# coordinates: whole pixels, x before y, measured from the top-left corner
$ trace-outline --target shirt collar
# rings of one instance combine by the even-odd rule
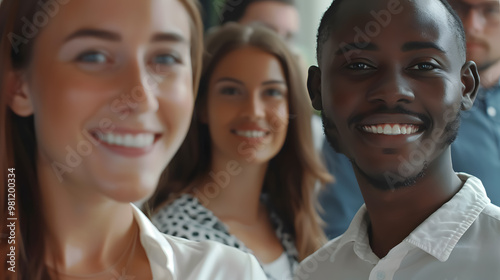
[[[459,240],[467,230],[478,217],[490,201],[481,182],[478,178],[472,176],[464,173],[457,173],[461,180],[465,181],[464,185],[458,193],[429,217],[408,236],[405,241],[410,243],[433,256],[442,262],[446,261]]]
[[[349,243],[353,243],[353,249],[356,255],[361,259],[369,262],[374,265],[379,261],[379,258],[375,255],[371,249],[368,234],[368,230],[370,223],[368,212],[365,204],[363,204],[354,217],[349,227],[345,233],[339,237],[339,248],[340,248]]]
[[[472,176],[464,173],[457,173],[461,180],[465,182],[461,190],[446,203],[429,217],[420,225],[403,241],[411,244],[428,253],[443,262],[447,260],[458,241],[477,218],[490,201],[481,182],[478,178]],[[366,206],[364,204],[356,214],[346,232],[339,237],[339,248],[349,243],[354,242],[353,248],[358,257],[375,265],[380,260],[373,252],[370,246],[368,234],[368,229],[370,222]]]
[[[140,239],[147,256],[149,260],[153,276],[153,279],[173,279],[175,272],[173,250],[171,246],[165,237],[135,205],[131,204],[133,209],[133,213],[140,230]]]

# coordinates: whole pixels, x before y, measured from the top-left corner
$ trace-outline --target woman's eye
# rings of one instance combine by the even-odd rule
[[[174,65],[173,64],[179,63],[179,59],[172,55],[168,54],[163,54],[165,55],[158,55],[153,58],[153,64]]]
[[[76,60],[79,62],[87,63],[91,63],[102,64],[107,62],[107,60],[108,60],[106,55],[102,53],[94,51],[90,51],[92,52],[87,52],[82,54],[78,56]]]
[[[281,96],[283,95],[282,91],[281,91],[277,89],[268,89],[264,91],[267,96],[272,96],[276,97]]]
[[[224,95],[235,95],[239,94],[239,90],[237,88],[231,87],[226,87],[221,90],[221,93]]]
[[[353,63],[348,65],[347,68],[351,70],[365,70],[371,69],[375,68],[369,65],[364,63],[359,62],[357,63]]]
[[[412,70],[416,70],[429,71],[433,70],[437,68],[434,64],[430,63],[419,63],[409,68]]]

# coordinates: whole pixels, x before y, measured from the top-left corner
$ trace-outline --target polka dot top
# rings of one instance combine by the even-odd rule
[[[253,252],[245,246],[245,244],[236,237],[229,233],[228,227],[213,214],[210,210],[206,208],[194,197],[188,194],[184,194],[176,200],[157,211],[152,218],[153,223],[162,233],[196,241],[201,241],[210,240],[222,243],[226,245],[234,247],[248,253]],[[270,206],[265,195],[262,195],[261,199],[269,210],[271,222],[287,256],[290,264],[290,271],[289,275],[293,275],[293,272],[298,264],[298,254],[291,231],[286,228],[281,220],[276,213]],[[270,280],[289,280],[285,278],[277,279],[271,276],[264,267],[266,274]]]

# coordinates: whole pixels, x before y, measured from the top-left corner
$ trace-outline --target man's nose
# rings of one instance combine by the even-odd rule
[[[370,102],[375,103],[383,103],[390,108],[395,106],[399,103],[410,103],[414,101],[415,96],[403,74],[396,71],[388,71],[385,75],[376,81],[373,85],[372,89],[368,92],[367,97]]]

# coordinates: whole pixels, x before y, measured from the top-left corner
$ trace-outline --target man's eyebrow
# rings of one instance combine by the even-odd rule
[[[432,42],[421,42],[418,41],[414,42],[409,42],[404,44],[401,49],[405,52],[416,50],[427,49],[435,49],[442,53],[446,53],[443,49],[436,44]]]
[[[339,48],[335,53],[335,55],[342,55],[352,50],[363,50],[374,51],[379,50],[378,46],[372,43],[368,42],[363,42],[365,43],[341,43]]]
[[[116,42],[121,40],[121,36],[117,33],[105,30],[86,28],[84,29],[80,29],[67,36],[64,41],[66,42],[76,38],[83,37],[92,37]]]
[[[153,36],[151,40],[153,42],[170,42],[183,43],[187,43],[188,41],[185,37],[178,33],[172,32],[164,32],[162,33],[157,33],[154,35]]]

